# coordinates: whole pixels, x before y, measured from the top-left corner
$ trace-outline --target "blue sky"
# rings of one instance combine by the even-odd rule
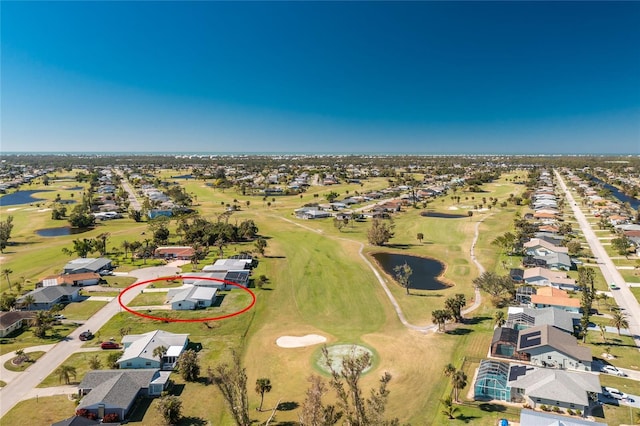
[[[197,2],[1,2],[1,151],[256,152],[528,153],[640,153],[640,2]]]

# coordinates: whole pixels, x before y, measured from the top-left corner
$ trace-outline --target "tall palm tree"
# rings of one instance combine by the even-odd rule
[[[99,234],[96,238],[96,243],[97,241],[96,247],[99,251],[102,256],[104,256],[107,252],[107,241],[110,237],[110,233],[107,232]]]
[[[499,310],[495,312],[493,317],[496,327],[501,327],[506,323],[505,312],[501,310]]]
[[[77,374],[75,367],[68,365],[62,365],[55,370],[55,374],[57,374],[60,383],[64,382],[65,384],[69,385],[71,377],[75,379]]]
[[[10,291],[12,287],[11,284],[10,277],[9,277],[13,272],[12,270],[8,268],[4,268],[2,271],[2,273],[5,277],[7,281]]]
[[[451,376],[451,380],[455,393],[455,401],[458,402],[459,390],[464,388],[467,384],[467,376],[462,370],[458,370]]]
[[[611,325],[617,328],[618,335],[620,336],[621,327],[622,328],[628,328],[629,326],[629,322],[628,322],[626,313],[625,313],[621,311],[617,311],[613,313],[611,320]]]
[[[127,255],[129,251],[131,248],[131,244],[128,240],[124,240],[121,244],[122,249],[123,247],[125,259],[127,258]],[[132,256],[133,258],[133,254],[132,252]]]
[[[260,394],[261,398],[260,406],[258,410],[258,411],[262,411],[263,401],[264,397],[264,393],[267,393],[271,391],[272,387],[271,383],[269,378],[260,378],[256,380],[256,384],[255,389],[256,393]]]
[[[22,303],[22,305],[27,307],[27,310],[30,310],[32,305],[35,303],[35,299],[33,295],[29,294],[28,294],[23,298]]]

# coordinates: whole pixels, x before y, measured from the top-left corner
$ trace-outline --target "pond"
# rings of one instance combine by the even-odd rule
[[[0,198],[0,206],[11,206],[16,205],[27,204],[45,200],[46,199],[40,198],[36,198],[31,195],[35,193],[47,192],[51,192],[51,190],[25,190],[23,191],[17,191],[13,193],[5,195]]]
[[[36,234],[43,237],[51,237],[71,235],[85,232],[89,229],[73,228],[69,226],[65,226],[63,227],[48,228],[36,230]]]
[[[410,289],[431,290],[441,290],[449,287],[435,278],[440,276],[444,270],[445,265],[441,262],[434,259],[390,253],[375,253],[372,256],[389,275],[395,276],[394,267],[403,265],[406,262],[411,268],[413,272],[410,278]]]
[[[624,203],[628,202],[632,208],[637,210],[640,206],[640,200],[636,198],[629,196],[625,194],[616,187],[605,182],[591,175],[591,179],[598,184],[602,185],[602,187],[611,191],[612,196],[619,200],[620,202]]]
[[[423,212],[422,211],[421,216],[427,217],[440,218],[466,218],[469,216],[466,214],[442,213],[440,212],[427,211],[428,212]]]
[[[183,175],[171,176],[172,179],[193,179],[194,176],[191,174],[185,174]]]

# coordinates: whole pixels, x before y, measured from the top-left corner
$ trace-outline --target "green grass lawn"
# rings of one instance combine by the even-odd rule
[[[15,365],[13,362],[17,357],[12,358],[4,363],[4,367],[8,370],[18,372],[24,371],[34,363],[47,352],[41,351],[36,351],[34,352],[29,352],[28,354],[29,360],[18,365]]]
[[[129,304],[128,306],[148,306],[163,305],[167,299],[167,292],[148,292],[146,293],[141,293],[134,298]]]
[[[63,365],[73,366],[76,370],[76,378],[71,378],[72,384],[80,383],[87,372],[91,370],[89,364],[89,360],[97,356],[101,363],[101,369],[107,369],[107,359],[110,353],[119,351],[109,350],[101,350],[99,349],[94,352],[82,352],[73,354],[63,362]],[[39,388],[58,386],[65,384],[60,382],[58,375],[54,372],[43,380],[38,386]],[[98,339],[94,339],[95,343],[99,343]]]
[[[42,397],[21,401],[2,418],[2,423],[8,425],[18,425],[22,424],[37,425],[48,425],[70,417],[74,415],[76,404],[65,395],[57,395],[59,396]]]
[[[65,316],[70,320],[87,320],[109,302],[85,300],[81,302],[74,302],[67,304],[61,312]]]
[[[0,339],[0,355],[6,354],[13,351],[33,346],[52,344],[57,343],[73,331],[77,327],[73,324],[60,324],[54,325],[53,329],[47,332],[47,337],[43,338],[38,338],[34,336],[32,329],[24,329],[16,335],[13,335]]]

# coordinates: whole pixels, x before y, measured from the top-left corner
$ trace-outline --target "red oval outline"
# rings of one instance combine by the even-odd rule
[[[158,321],[167,322],[196,322],[215,321],[230,318],[241,314],[251,309],[256,304],[256,296],[250,289],[232,281],[209,277],[193,276],[170,276],[166,277],[161,277],[148,280],[133,284],[127,287],[118,294],[118,304],[127,311],[137,316]],[[247,292],[251,295],[252,299],[251,303],[246,307],[239,311],[217,317],[193,319],[185,319],[158,317],[157,316],[149,315],[131,309],[122,302],[121,298],[126,292],[135,287],[142,285],[160,281],[165,281],[173,279],[199,279],[220,282],[237,287]]]

